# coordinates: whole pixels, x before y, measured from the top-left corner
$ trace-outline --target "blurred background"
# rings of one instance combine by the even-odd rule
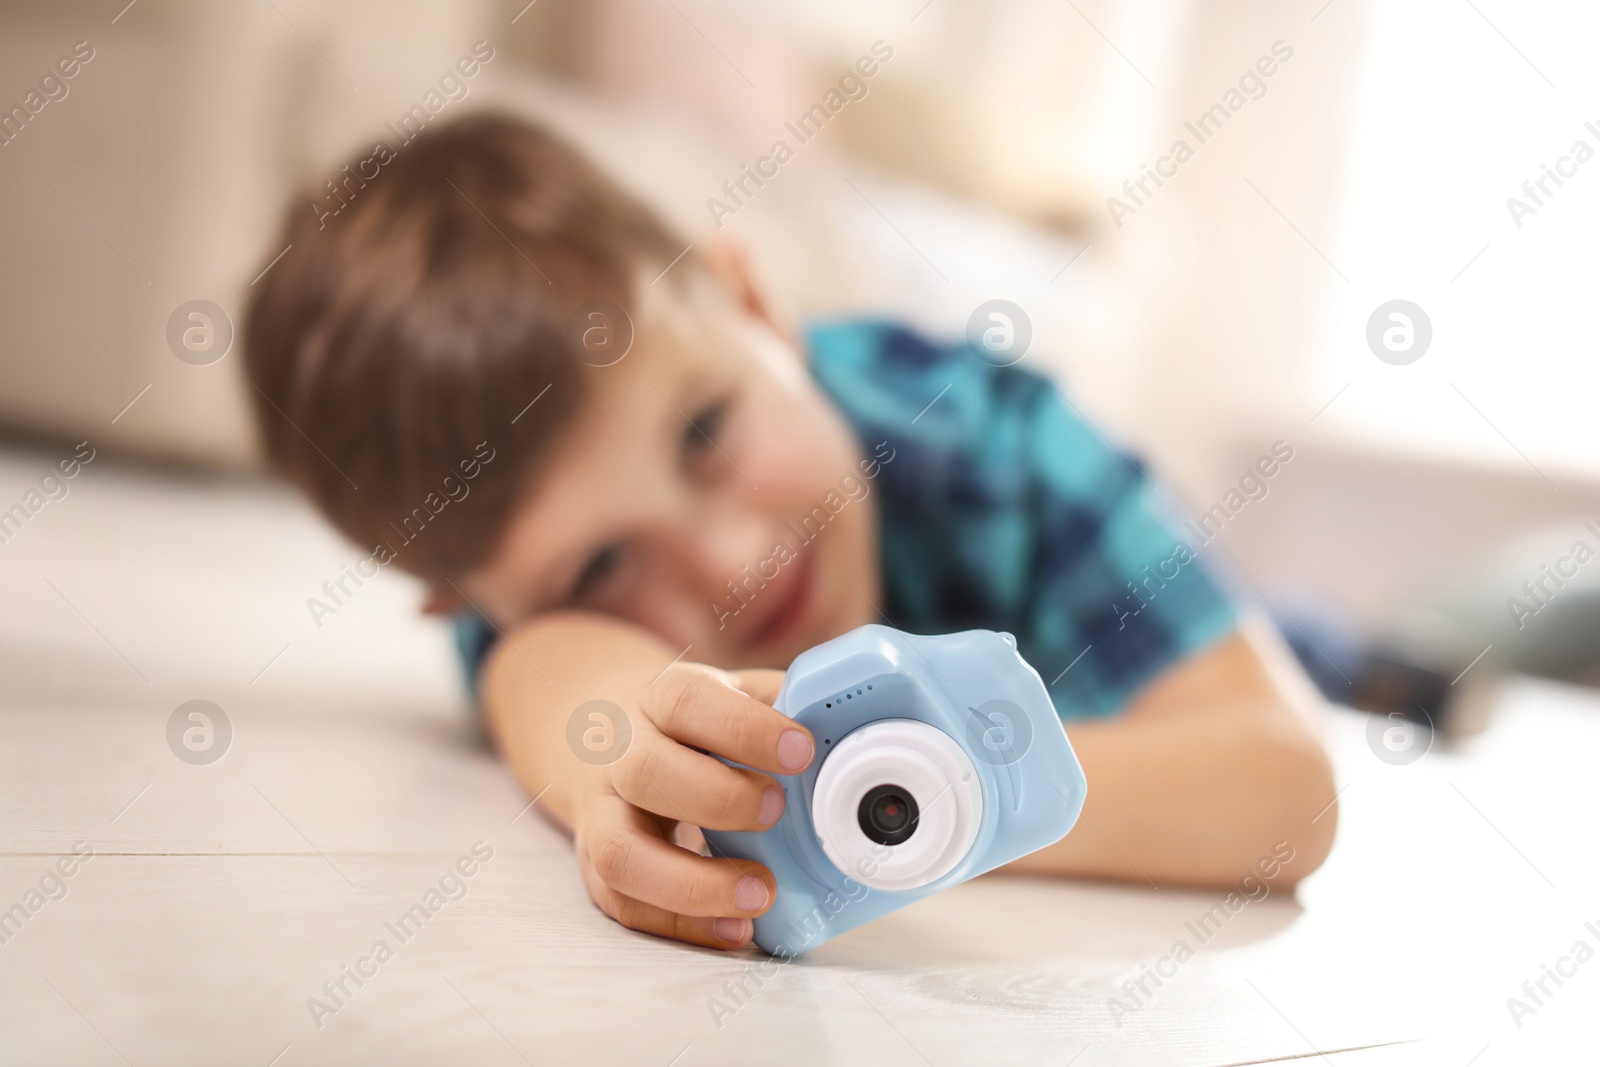
[[[1352,1064],[1593,1063],[1593,973],[1532,1020],[1507,1007],[1600,928],[1593,832],[1600,723],[1593,683],[1600,654],[1600,367],[1593,328],[1600,214],[1600,7],[1506,0],[663,0],[0,0],[0,894],[9,908],[80,835],[107,855],[0,952],[0,1060],[95,1062],[488,1062],[537,1049],[556,1061],[742,1062],[801,1047],[817,1061],[1040,1060],[1062,1063],[1258,1063],[1319,1049]],[[628,938],[587,905],[565,842],[477,737],[446,626],[418,614],[424,591],[390,567],[319,615],[309,606],[371,551],[345,542],[260,466],[237,332],[253,283],[297,252],[277,245],[282,212],[330,210],[292,193],[341,180],[340,163],[482,107],[533,114],[567,133],[697,245],[732,233],[800,315],[886,314],[954,339],[986,301],[1009,300],[1032,324],[1024,365],[1058,376],[1077,408],[1169,485],[1193,543],[1273,618],[1336,701],[1395,711],[1408,722],[1334,709],[1324,717],[1339,784],[1335,856],[1305,884],[1251,909],[1128,1029],[1103,1009],[1214,901],[1182,890],[982,879],[874,928],[735,1024],[721,1046],[700,1005],[745,972],[658,941]],[[504,857],[335,1027],[312,1030],[304,999],[479,836]],[[199,700],[227,727],[198,752],[182,717]],[[1432,1035],[1441,1058],[1363,1048]],[[731,200],[748,166],[769,176]]]
[[[1600,149],[1600,127],[1586,127],[1597,12],[1495,3],[1221,0],[910,0],[862,5],[831,0],[466,0],[450,3],[74,1],[0,4],[0,322],[0,510],[11,506],[82,441],[96,454],[66,496],[33,511],[0,545],[6,657],[23,687],[150,685],[187,694],[207,679],[366,694],[457,700],[443,632],[409,620],[420,591],[393,573],[317,627],[303,602],[358,553],[260,475],[237,346],[207,360],[178,359],[168,324],[189,301],[208,300],[237,326],[252,283],[282,255],[275,236],[291,190],[332,180],[349,154],[386,140],[408,113],[441,123],[486,106],[533,113],[570,134],[696,243],[730,229],[801,315],[882,312],[955,336],[984,300],[1012,300],[1032,321],[1029,365],[1060,375],[1084,412],[1169,481],[1187,520],[1223,505],[1228,521],[1209,544],[1281,619],[1306,604],[1449,674],[1478,660],[1572,675],[1590,661],[1584,611],[1600,562],[1531,599],[1523,588],[1582,540],[1600,548],[1600,443],[1591,409],[1600,381],[1590,317],[1599,269],[1591,252],[1600,179],[1575,142]],[[1420,307],[1432,338],[1409,363],[1386,362],[1369,343],[1369,318],[1392,299]],[[731,214],[710,203],[781,139],[795,156]],[[871,54],[877,69],[803,145],[789,129]],[[1258,498],[1230,504],[1242,476],[1281,441],[1294,451]],[[444,82],[460,57],[484,58],[476,75]],[[1541,610],[1515,628],[1510,597]]]

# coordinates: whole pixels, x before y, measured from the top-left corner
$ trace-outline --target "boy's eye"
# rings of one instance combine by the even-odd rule
[[[601,586],[604,582],[617,568],[621,561],[622,549],[619,544],[609,544],[604,546],[589,559],[579,574],[573,585],[570,599],[576,600]]]
[[[685,453],[692,457],[704,451],[710,451],[721,435],[725,422],[727,405],[725,401],[719,401],[704,408],[694,416],[691,426],[686,429],[683,441]]]

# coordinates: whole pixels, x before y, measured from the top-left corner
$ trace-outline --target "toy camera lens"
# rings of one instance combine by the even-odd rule
[[[983,779],[963,747],[941,727],[919,720],[882,718],[835,737],[816,775],[810,805],[817,840],[832,865],[855,881],[870,888],[903,892],[929,885],[951,874],[970,855],[983,820]]]
[[[886,846],[898,845],[909,839],[916,830],[919,813],[917,803],[909,791],[897,785],[880,785],[870,790],[863,796],[858,809],[858,822],[863,833],[875,843]]]

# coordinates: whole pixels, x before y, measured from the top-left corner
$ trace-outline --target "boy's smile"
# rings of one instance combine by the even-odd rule
[[[676,285],[640,286],[633,347],[619,363],[587,368],[584,397],[545,396],[542,405],[579,403],[581,412],[538,470],[529,472],[529,489],[487,562],[462,578],[461,591],[503,629],[540,613],[561,609],[594,611],[632,621],[677,647],[693,646],[692,659],[717,666],[785,668],[798,652],[876,618],[879,589],[875,512],[863,474],[862,451],[840,414],[807,375],[797,344],[773,322],[737,263],[714,276],[700,271]]]
[[[756,613],[752,637],[759,644],[769,644],[781,640],[792,632],[803,629],[815,596],[815,572],[811,555],[799,554],[794,561],[778,571],[776,577],[764,587],[758,586],[759,598],[751,591],[753,610],[758,599],[767,610]],[[737,594],[744,591],[736,588],[736,606],[729,608],[728,620],[743,612],[744,602]]]

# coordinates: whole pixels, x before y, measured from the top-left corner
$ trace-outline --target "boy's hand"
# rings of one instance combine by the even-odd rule
[[[590,896],[602,911],[627,927],[708,947],[736,948],[751,940],[752,918],[767,911],[775,897],[772,872],[760,864],[698,854],[672,843],[676,824],[730,831],[753,831],[769,829],[783,814],[785,794],[769,774],[728,766],[706,752],[772,773],[795,774],[809,766],[815,751],[811,733],[771,707],[784,675],[777,671],[724,672],[704,665],[676,664],[626,704],[633,736],[625,755],[592,776],[572,807],[577,860]]]

